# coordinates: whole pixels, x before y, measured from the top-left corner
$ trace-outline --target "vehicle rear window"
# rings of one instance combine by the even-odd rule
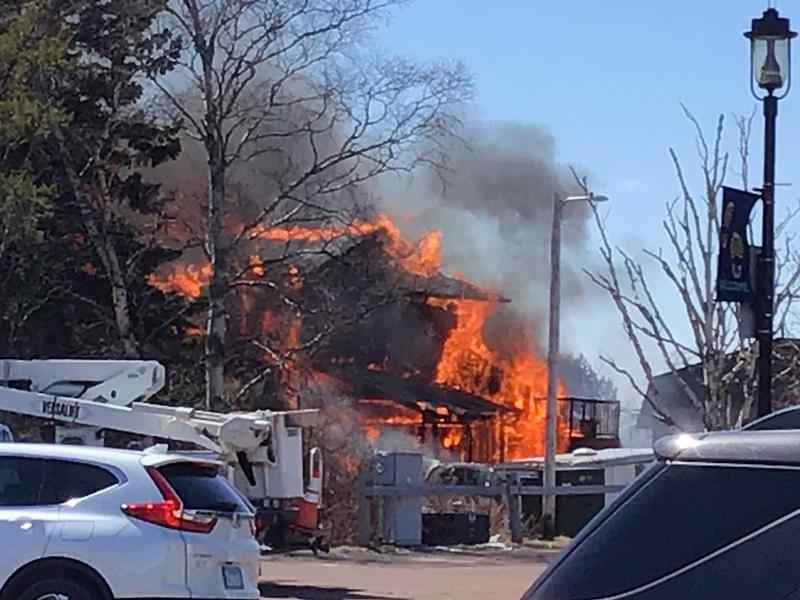
[[[0,457],[0,506],[4,507],[17,506],[34,506],[40,504],[40,494],[44,479],[45,467],[46,463],[43,459],[20,457]]]
[[[98,466],[82,463],[58,460],[48,460],[49,470],[45,478],[41,496],[42,504],[59,504],[72,500],[83,498],[100,491],[116,485],[119,481],[117,477],[106,469]]]
[[[185,508],[189,510],[210,510],[230,512],[250,512],[250,508],[239,494],[215,467],[190,463],[174,463],[159,468],[159,472],[163,475],[178,495],[183,503]]]
[[[665,468],[597,525],[549,575],[536,594],[536,598],[602,598],[635,589],[680,569],[800,508],[800,471],[776,468],[671,465]]]

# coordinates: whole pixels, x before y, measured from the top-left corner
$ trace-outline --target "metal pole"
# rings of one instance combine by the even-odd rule
[[[369,545],[371,540],[372,512],[370,508],[374,499],[367,495],[367,488],[371,483],[371,474],[374,463],[370,460],[368,468],[362,468],[358,478],[358,542],[360,546],[365,547]]]
[[[547,364],[548,370],[546,420],[545,461],[543,485],[545,489],[542,498],[543,537],[548,538],[555,535],[556,497],[552,492],[556,486],[557,398],[557,365],[559,353],[560,299],[560,274],[561,224],[563,200],[555,193],[553,211],[553,221],[551,237],[551,273],[549,319],[549,340]]]
[[[762,197],[763,202],[762,225],[762,248],[758,262],[758,337],[759,345],[758,368],[758,417],[767,416],[772,410],[772,384],[771,380],[773,333],[774,277],[774,206],[775,176],[775,148],[777,108],[777,98],[771,95],[764,98],[765,135],[764,174]]]
[[[512,473],[511,481],[507,482],[506,489],[506,495],[509,512],[509,527],[511,535],[512,543],[519,544],[523,543],[521,516],[521,508],[522,496],[520,495],[518,475]]]

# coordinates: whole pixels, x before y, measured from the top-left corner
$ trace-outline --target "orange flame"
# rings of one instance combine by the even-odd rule
[[[441,439],[442,446],[446,449],[453,449],[457,448],[461,445],[463,437],[463,430],[459,427],[449,427],[444,433]]]
[[[376,442],[380,437],[382,432],[385,427],[415,427],[421,425],[422,421],[421,416],[417,415],[396,415],[377,419],[365,418],[361,418],[361,427],[368,441],[372,443]]]
[[[201,327],[194,325],[189,325],[186,329],[186,335],[193,337],[198,337],[204,335],[204,331]]]
[[[448,300],[428,299],[429,304],[445,308],[449,306],[455,308],[457,323],[445,342],[436,373],[436,382],[481,396],[516,410],[519,416],[510,420],[504,425],[507,445],[506,459],[540,457],[544,452],[545,422],[546,415],[544,399],[547,391],[547,364],[526,347],[519,347],[510,357],[503,356],[497,351],[488,347],[483,336],[484,325],[496,307],[493,303],[469,300]],[[566,423],[559,423],[559,452],[567,449]],[[565,393],[563,386],[559,383],[559,396]]]
[[[165,292],[178,293],[186,297],[195,298],[199,297],[203,289],[208,283],[211,272],[211,268],[210,264],[197,265],[189,264],[179,264],[174,266],[172,272],[164,275],[152,274],[148,275],[146,279],[149,284]]]
[[[383,232],[387,239],[386,249],[405,269],[412,273],[424,276],[431,276],[441,267],[441,231],[433,231],[427,232],[417,244],[411,244],[403,239],[399,229],[387,214],[380,214],[372,221],[357,220],[345,225],[322,227],[291,226],[285,227],[259,227],[252,230],[248,237],[274,241],[290,241],[304,243],[322,243],[348,237],[363,237],[378,232]]]
[[[249,264],[250,272],[260,277],[264,275],[264,270],[263,263],[260,257],[256,255],[251,255],[249,259]]]
[[[248,238],[272,241],[291,241],[310,244],[327,242],[346,237],[363,237],[381,231],[386,237],[385,250],[406,270],[417,275],[428,277],[436,273],[441,265],[441,231],[428,231],[415,245],[404,240],[397,226],[388,215],[379,214],[373,221],[358,220],[348,225],[325,227],[298,226],[278,227],[258,227],[250,231]],[[166,292],[178,293],[189,298],[197,298],[208,283],[211,273],[211,265],[204,261],[200,264],[175,264],[170,272],[148,275],[147,280],[150,285]],[[248,273],[260,277],[266,272],[259,256],[252,254],[249,258]],[[289,272],[291,285],[297,290],[302,284],[302,278],[298,269],[290,265]]]

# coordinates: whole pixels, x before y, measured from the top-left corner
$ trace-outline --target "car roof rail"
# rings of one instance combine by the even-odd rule
[[[789,430],[800,430],[800,406],[793,406],[776,411],[756,420],[741,428],[742,430],[749,431]]]

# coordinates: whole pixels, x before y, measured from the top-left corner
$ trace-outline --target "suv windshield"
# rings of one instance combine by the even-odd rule
[[[604,514],[578,539],[572,551],[546,577],[529,598],[602,598],[634,590],[685,567],[799,509],[800,505],[800,470],[712,465],[668,465],[615,506],[617,510]]]
[[[213,466],[187,462],[166,465],[158,469],[179,496],[187,510],[207,510],[227,512],[252,512],[246,501],[240,495],[219,473],[217,469]]]

